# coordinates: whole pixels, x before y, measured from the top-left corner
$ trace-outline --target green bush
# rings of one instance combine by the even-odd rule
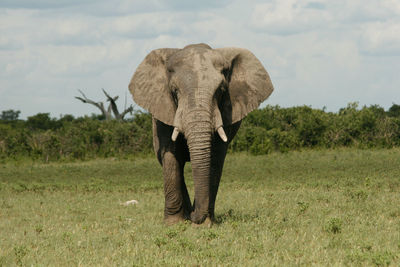
[[[50,118],[48,113],[43,113],[30,117],[26,121],[11,121],[0,120],[0,157],[5,158],[14,158],[25,156],[36,159],[53,160],[58,160],[63,158],[76,159],[81,159],[101,157],[133,155],[141,153],[149,153],[152,148],[152,136],[151,132],[152,126],[151,119],[151,115],[143,113],[138,113],[134,118],[129,121],[124,122],[112,121],[103,121],[95,118],[85,117],[76,119],[69,115],[64,116],[58,120]]]
[[[300,148],[302,144],[301,142],[293,131],[285,131],[277,129],[272,129],[267,132],[267,135],[272,142],[273,148],[273,150],[283,152],[287,152],[291,150],[295,150]]]
[[[332,148],[349,146],[361,148],[370,148],[374,147],[387,148],[400,146],[400,125],[399,106],[395,104],[387,111],[377,105],[359,108],[357,103],[351,103],[346,107],[341,109],[336,113],[304,106],[287,108],[282,108],[278,106],[269,106],[253,111],[243,120],[242,125],[237,135],[228,148],[234,152],[246,151],[255,155],[267,154],[273,151],[285,152],[305,148]],[[59,119],[51,118],[48,113],[42,113],[29,117],[26,121],[18,120],[15,112],[9,116],[8,110],[0,121],[0,158],[7,158],[30,157],[36,159],[50,160],[69,159],[82,159],[98,157],[122,157],[152,152],[152,122],[151,115],[147,113],[136,113],[133,118],[123,122],[117,121],[106,121],[97,116],[75,118],[71,115],[65,115]]]

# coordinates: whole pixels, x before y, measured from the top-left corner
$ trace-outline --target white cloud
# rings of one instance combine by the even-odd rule
[[[293,34],[317,28],[328,22],[332,19],[329,13],[324,10],[323,4],[316,2],[310,2],[291,0],[283,0],[279,1],[272,1],[268,3],[258,4],[254,7],[250,25],[254,28],[260,31],[264,31],[270,34]]]
[[[362,48],[365,53],[373,55],[390,55],[388,56],[396,55],[400,56],[400,18],[398,21],[394,21],[376,22],[366,24],[362,28]]]
[[[127,38],[144,39],[152,38],[156,38],[157,36],[165,34],[170,35],[180,35],[181,33],[179,25],[181,18],[178,14],[170,14],[166,12],[158,12],[156,13],[149,13],[133,15],[128,15],[115,18],[111,20],[109,25],[106,25],[107,30],[111,33],[112,32],[122,35]]]
[[[35,9],[43,9],[62,8],[70,6],[74,6],[90,2],[95,2],[95,0],[87,0],[83,1],[75,0],[60,0],[56,1],[48,0],[37,0],[33,1],[29,0],[2,0],[0,3],[0,7],[5,8],[14,8]]]

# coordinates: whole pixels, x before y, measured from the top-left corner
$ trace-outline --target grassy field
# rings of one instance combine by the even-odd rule
[[[193,228],[190,223],[183,223],[170,227],[165,227],[162,222],[163,206],[162,172],[154,157],[129,159],[105,159],[83,162],[63,163],[11,162],[0,165],[0,265],[70,266],[75,265],[121,266],[168,265],[211,266],[215,265],[236,266],[276,265],[281,266],[301,265],[400,266],[400,150],[346,150],[333,150],[293,152],[284,154],[274,153],[267,156],[251,156],[244,154],[228,155],[216,207],[217,223],[211,228]],[[193,192],[190,166],[186,166],[186,175],[191,192]],[[120,203],[132,199],[138,200],[139,204],[135,206],[124,206]]]

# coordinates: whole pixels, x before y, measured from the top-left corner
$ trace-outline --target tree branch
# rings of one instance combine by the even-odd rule
[[[132,105],[126,109],[120,114],[120,118],[118,119],[123,120],[125,115],[130,112],[131,114],[133,111],[133,107]]]
[[[115,102],[118,98],[118,96],[117,96],[113,98],[102,88],[103,93],[106,95],[107,98],[108,99],[106,100],[110,102],[109,111],[110,109],[111,108],[114,114],[114,116],[117,120],[118,119],[120,118],[120,114],[118,110],[118,108]]]
[[[108,113],[107,115],[107,111],[106,111],[102,102],[96,102],[92,100],[87,98],[85,94],[80,90],[78,88],[78,90],[84,98],[75,96],[75,98],[83,102],[84,103],[88,103],[93,105],[100,109],[102,113],[102,115],[106,117],[106,119],[110,117]]]
[[[88,103],[93,105],[100,109],[102,113],[106,120],[110,120],[113,118],[112,115],[113,112],[114,116],[115,119],[119,120],[123,120],[124,118],[127,113],[131,113],[135,110],[134,109],[132,105],[124,110],[122,113],[120,113],[116,104],[116,100],[119,98],[118,96],[112,97],[102,88],[103,93],[104,93],[107,98],[107,101],[111,103],[109,105],[106,111],[103,102],[96,102],[92,100],[87,98],[85,94],[80,90],[78,88],[78,90],[82,96],[83,97],[80,97],[76,96],[75,98],[83,102],[84,103]]]

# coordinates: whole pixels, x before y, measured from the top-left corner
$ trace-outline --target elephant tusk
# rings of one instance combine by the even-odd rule
[[[219,135],[224,142],[227,142],[228,140],[226,135],[222,126],[218,128],[217,131]]]
[[[171,138],[173,142],[174,141],[175,142],[179,134],[179,131],[177,127],[174,128]]]

